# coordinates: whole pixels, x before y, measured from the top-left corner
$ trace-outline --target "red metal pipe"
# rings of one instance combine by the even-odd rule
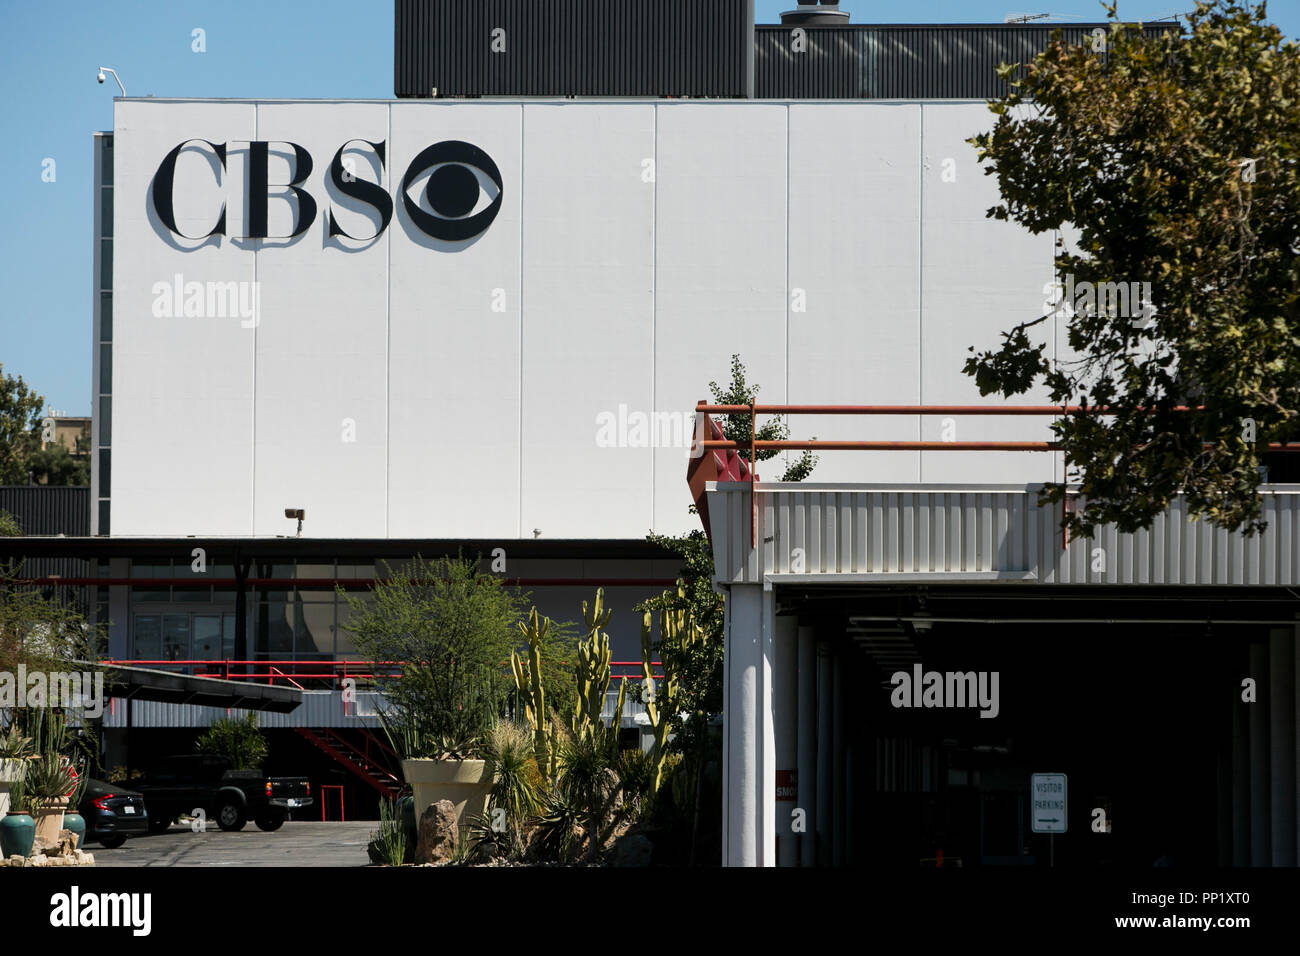
[[[1057,416],[1085,411],[1096,414],[1114,414],[1108,406],[1052,405],[801,405],[775,404],[737,405],[714,405],[698,404],[695,411],[710,414],[766,414],[777,415],[798,414],[843,415],[1004,415]],[[1194,410],[1188,406],[1173,406],[1172,411],[1184,412]]]

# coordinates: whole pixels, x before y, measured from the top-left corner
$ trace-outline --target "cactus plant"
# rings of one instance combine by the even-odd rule
[[[643,615],[641,638],[642,652],[643,693],[647,717],[655,737],[652,758],[654,768],[652,792],[657,792],[662,784],[664,768],[668,755],[668,740],[673,717],[677,710],[680,687],[679,675],[667,665],[660,686],[656,687],[652,666],[653,655],[652,622],[651,614],[647,611]],[[695,621],[687,609],[679,607],[660,610],[660,628],[661,644],[682,648],[687,648],[707,641],[707,634]],[[684,594],[679,588],[679,593],[684,599]]]
[[[589,607],[585,600],[582,605],[583,616],[587,626],[587,638],[578,644],[576,677],[578,686],[578,697],[570,723],[570,729],[575,737],[597,736],[601,745],[611,750],[617,750],[617,739],[626,697],[626,681],[621,681],[615,708],[610,724],[606,726],[603,717],[604,704],[611,679],[611,655],[608,633],[604,630],[613,613],[604,607],[603,588],[597,590],[594,603]]]
[[[528,643],[527,667],[517,652],[511,651],[511,666],[519,701],[523,705],[524,715],[534,734],[534,752],[539,768],[546,768],[547,777],[554,777],[556,770],[554,730],[548,718],[542,672],[541,650],[551,622],[539,616],[535,607],[530,610],[527,624],[521,622],[517,625]]]

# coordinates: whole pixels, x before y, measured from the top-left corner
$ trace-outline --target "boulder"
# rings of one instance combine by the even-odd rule
[[[616,839],[613,844],[612,865],[616,867],[645,867],[650,865],[654,851],[654,845],[648,837],[639,833],[630,833]]]
[[[38,836],[34,839],[32,855],[36,856],[57,857],[71,857],[76,853],[78,836],[72,831],[65,829],[59,832],[57,839],[52,841]]]
[[[449,800],[444,799],[426,807],[418,820],[418,839],[414,863],[419,864],[437,864],[450,862],[454,857],[459,837],[454,804]]]

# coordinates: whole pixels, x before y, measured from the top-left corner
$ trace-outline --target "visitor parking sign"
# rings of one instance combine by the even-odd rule
[[[1051,773],[1031,774],[1031,830],[1036,833],[1065,833],[1067,826],[1067,779],[1065,774]]]

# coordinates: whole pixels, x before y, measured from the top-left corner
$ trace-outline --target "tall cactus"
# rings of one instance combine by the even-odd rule
[[[665,661],[665,670],[660,687],[656,688],[652,664],[653,658],[652,619],[649,611],[643,615],[641,635],[643,684],[646,714],[653,732],[654,746],[651,757],[653,769],[653,791],[657,792],[661,786],[664,768],[668,755],[668,738],[673,718],[678,708],[680,677]],[[660,610],[661,646],[686,649],[705,641],[708,637],[686,608]]]
[[[599,733],[607,746],[615,746],[625,701],[625,682],[621,681],[614,716],[608,729],[602,719],[605,700],[611,678],[611,656],[608,633],[604,630],[613,613],[604,607],[603,588],[597,590],[594,603],[589,607],[585,600],[581,606],[588,633],[578,646],[576,674],[578,694],[574,712],[570,721],[570,728],[576,737]]]
[[[554,729],[548,720],[541,666],[541,650],[549,628],[549,618],[540,618],[535,607],[530,610],[527,625],[521,622],[517,625],[526,638],[528,646],[527,668],[516,651],[511,651],[511,665],[519,700],[523,705],[525,716],[534,733],[534,753],[539,767],[544,768],[549,776],[555,776],[556,750],[554,743]]]

